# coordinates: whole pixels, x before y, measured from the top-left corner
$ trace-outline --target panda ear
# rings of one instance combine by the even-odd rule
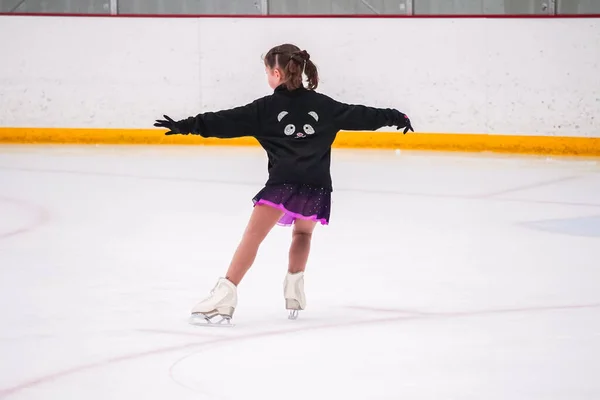
[[[312,111],[308,113],[311,117],[312,116],[318,123],[319,118],[318,114],[316,112]]]
[[[277,117],[278,121],[281,122],[281,121],[288,113],[287,111],[283,111],[279,113]]]

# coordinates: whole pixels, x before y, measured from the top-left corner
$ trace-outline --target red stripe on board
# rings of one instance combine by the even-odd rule
[[[555,15],[543,14],[494,14],[482,15],[480,14],[432,15],[378,14],[334,14],[330,15],[318,14],[278,15],[252,15],[242,14],[238,15],[230,14],[119,14],[115,15],[109,14],[84,14],[62,13],[0,13],[0,16],[25,16],[48,17],[86,17],[131,18],[226,18],[231,19],[235,18],[254,19],[281,19],[304,18],[333,19],[342,19],[346,18],[355,19],[450,19],[560,19],[567,19],[600,18],[600,14],[559,14]]]

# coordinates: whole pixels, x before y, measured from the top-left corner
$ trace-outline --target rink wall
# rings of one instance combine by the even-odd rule
[[[418,133],[402,135],[389,128],[376,132],[340,132],[335,147],[422,149],[600,155],[600,18],[195,18],[167,18],[0,16],[0,52],[3,56],[0,65],[0,142],[51,143],[118,143],[256,145],[254,139],[210,140],[188,136],[165,137],[163,131],[151,128],[155,119],[167,114],[176,119],[244,104],[269,93],[261,57],[271,46],[284,42],[293,42],[308,50],[321,72],[321,91],[343,102],[398,108],[410,116]]]

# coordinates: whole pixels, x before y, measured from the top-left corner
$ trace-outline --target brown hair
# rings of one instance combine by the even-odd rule
[[[264,58],[265,65],[270,68],[279,67],[283,72],[283,84],[285,84],[288,90],[294,90],[303,87],[303,74],[307,75],[308,85],[307,89],[312,90],[316,89],[319,81],[317,68],[314,63],[310,60],[310,55],[305,51],[292,44],[282,44],[271,49]]]

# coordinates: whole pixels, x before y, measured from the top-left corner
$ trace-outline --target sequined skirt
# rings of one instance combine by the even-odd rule
[[[263,188],[252,200],[255,205],[265,205],[280,209],[284,214],[278,222],[278,225],[286,226],[290,226],[298,219],[317,221],[324,225],[329,223],[331,204],[331,190],[324,188],[298,184],[283,184],[281,185],[270,185]]]

